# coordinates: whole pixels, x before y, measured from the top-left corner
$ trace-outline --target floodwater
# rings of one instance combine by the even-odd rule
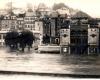
[[[30,72],[47,73],[52,73],[69,74],[74,74],[91,75],[100,75],[100,55],[66,55],[54,53],[38,53],[33,51],[33,50],[30,52],[29,53],[26,49],[25,53],[15,52],[7,52],[6,50],[2,49],[0,51],[0,70],[9,71],[13,71],[26,72]]]

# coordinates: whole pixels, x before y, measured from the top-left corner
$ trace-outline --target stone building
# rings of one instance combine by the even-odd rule
[[[6,34],[8,31],[0,31],[0,46],[4,47],[3,46],[5,45],[5,41],[4,41]]]
[[[60,53],[65,53],[70,54],[70,21],[66,19],[62,24],[61,26],[60,33]]]
[[[17,28],[18,30],[22,30],[24,27],[24,21],[25,13],[23,14],[19,14],[17,17]]]
[[[33,11],[29,10],[28,10],[25,15],[24,20],[24,29],[30,30],[33,31],[35,30],[35,16]]]
[[[41,20],[36,20],[35,23],[35,31],[33,32],[35,36],[37,39],[37,44],[38,44],[42,45],[43,43],[43,21]]]
[[[8,31],[13,29],[17,29],[17,19],[16,15],[12,14],[7,14],[9,15],[5,15],[3,19],[1,21],[1,30],[4,31]]]
[[[1,21],[0,29],[1,27],[0,34],[0,46],[4,46],[5,43],[4,40],[5,37],[7,32],[12,30],[16,30],[17,28],[17,19],[16,15],[12,13],[13,14],[9,14],[1,17],[3,18],[0,19]]]
[[[88,24],[72,24],[70,27],[70,32],[71,30],[70,35],[70,50],[72,54],[83,54],[87,53],[88,45]]]
[[[90,25],[88,28],[88,46],[89,44],[88,50],[88,54],[99,53],[99,47],[100,43],[99,45],[99,38],[100,40],[99,36],[100,37],[99,33],[100,33],[98,26],[99,25]]]

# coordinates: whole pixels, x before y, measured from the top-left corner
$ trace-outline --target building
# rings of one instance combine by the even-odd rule
[[[46,15],[50,15],[50,14],[52,10],[45,5],[46,4],[40,3],[36,11],[40,13],[40,17],[42,17],[42,18]]]
[[[16,15],[12,13],[13,14],[8,14],[4,16],[1,16],[1,20],[0,18],[1,22],[0,29],[0,46],[4,46],[5,43],[4,40],[5,37],[7,32],[13,30],[17,29],[17,19]]]
[[[59,44],[60,32],[59,33],[61,26],[60,27],[61,23],[60,25],[61,21],[61,18],[57,17],[59,16],[58,12],[55,11],[51,13],[50,18],[49,16],[46,20],[45,19],[46,23],[44,26],[44,31],[45,33],[44,34],[48,35],[50,38],[50,44]]]
[[[25,15],[24,20],[24,29],[30,30],[33,31],[35,30],[35,17],[33,13],[33,11],[28,10]]]
[[[71,40],[70,35],[71,35],[70,32],[70,21],[66,19],[62,24],[61,26],[60,33],[60,53],[65,53],[70,54],[70,38]]]
[[[88,53],[91,54],[95,53],[99,53],[99,49],[100,43],[99,45],[100,41],[99,43],[100,35],[99,36],[100,32],[98,26],[99,25],[90,25],[88,28],[88,45],[89,45],[88,49]]]
[[[4,44],[4,39],[7,32],[8,31],[1,31],[2,25],[1,23],[3,18],[4,18],[4,16],[0,16],[0,46],[4,46],[5,42]]]
[[[41,35],[43,35],[43,21],[42,20],[35,20],[35,30],[34,30],[34,34],[37,34],[39,38],[39,35],[41,34]],[[38,35],[38,34],[40,34]],[[36,33],[37,32],[37,33]]]
[[[2,20],[1,21],[1,30],[4,31],[8,31],[13,29],[17,29],[17,19],[16,15],[12,14],[7,14],[9,15],[4,16]]]
[[[60,46],[61,47],[60,49],[61,53],[64,52],[62,53],[73,54],[94,54],[94,53],[98,54],[100,51],[99,52],[100,45],[99,38],[100,40],[99,33],[100,35],[99,27],[97,23],[95,25],[95,21],[93,20],[92,22],[88,20],[89,19],[85,17],[81,17],[72,19],[65,18],[60,16],[56,14],[56,16],[52,15],[55,17],[51,17],[49,20],[50,24],[50,27],[49,25],[44,27],[43,30],[44,28],[43,32],[44,30],[43,34],[47,34],[49,36],[48,39],[50,39],[51,42],[47,44],[56,44]],[[47,19],[46,21],[48,21]]]
[[[37,45],[42,45],[43,39],[43,21],[41,20],[36,20],[35,23],[35,31],[33,32],[35,36],[37,39]]]
[[[18,30],[22,30],[24,27],[24,21],[25,13],[23,14],[19,14],[17,17],[17,28]]]
[[[35,36],[35,38],[36,36],[38,40],[40,37],[41,29],[43,26],[43,22],[38,19],[37,18],[34,12],[30,10],[26,11],[28,12],[22,14],[16,15],[12,13],[13,14],[10,14],[3,16],[0,17],[0,41],[1,39],[0,44],[2,44],[3,47],[4,41],[4,37],[2,36],[5,36],[8,31],[14,30],[18,30],[19,31],[24,29],[32,31]]]
[[[5,44],[5,41],[4,41],[6,34],[8,31],[0,31],[0,45],[2,48]]]
[[[43,21],[39,19],[41,18],[37,18],[36,13],[31,10],[28,10],[25,15],[24,20],[24,29],[26,29],[32,31],[35,36],[35,37],[40,38],[41,30],[42,27],[43,29]],[[42,30],[42,32],[43,32],[43,31]]]
[[[71,14],[69,9],[64,7],[61,8],[56,10],[61,16],[62,17],[70,17]]]
[[[72,54],[83,54],[87,53],[88,45],[88,24],[72,24],[70,27],[70,32],[71,30],[70,35],[70,50]]]

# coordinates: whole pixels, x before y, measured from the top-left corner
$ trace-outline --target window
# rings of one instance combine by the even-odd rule
[[[37,25],[39,26],[41,24],[38,23]]]
[[[34,18],[31,18],[31,20],[34,20]]]
[[[30,20],[27,18],[25,18],[25,20]]]
[[[1,36],[0,34],[0,38],[1,40]]]
[[[5,35],[3,35],[3,39],[5,39]]]
[[[30,26],[31,25],[28,25],[28,29]]]
[[[27,25],[25,25],[25,28],[27,28]]]
[[[75,39],[73,37],[71,40],[71,43],[75,43]]]

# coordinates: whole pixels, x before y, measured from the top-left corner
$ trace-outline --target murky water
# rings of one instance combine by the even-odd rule
[[[6,52],[6,50],[0,50],[0,70],[13,71],[20,71],[31,72],[35,72],[52,73],[60,73],[64,74],[68,73],[73,74],[83,74],[90,75],[88,74],[95,75],[100,75],[100,55],[97,56],[93,55],[95,56],[81,55],[66,55],[66,56],[61,54],[47,53],[35,53],[34,51],[30,52],[30,53],[26,51],[25,53],[14,52],[10,53]]]

